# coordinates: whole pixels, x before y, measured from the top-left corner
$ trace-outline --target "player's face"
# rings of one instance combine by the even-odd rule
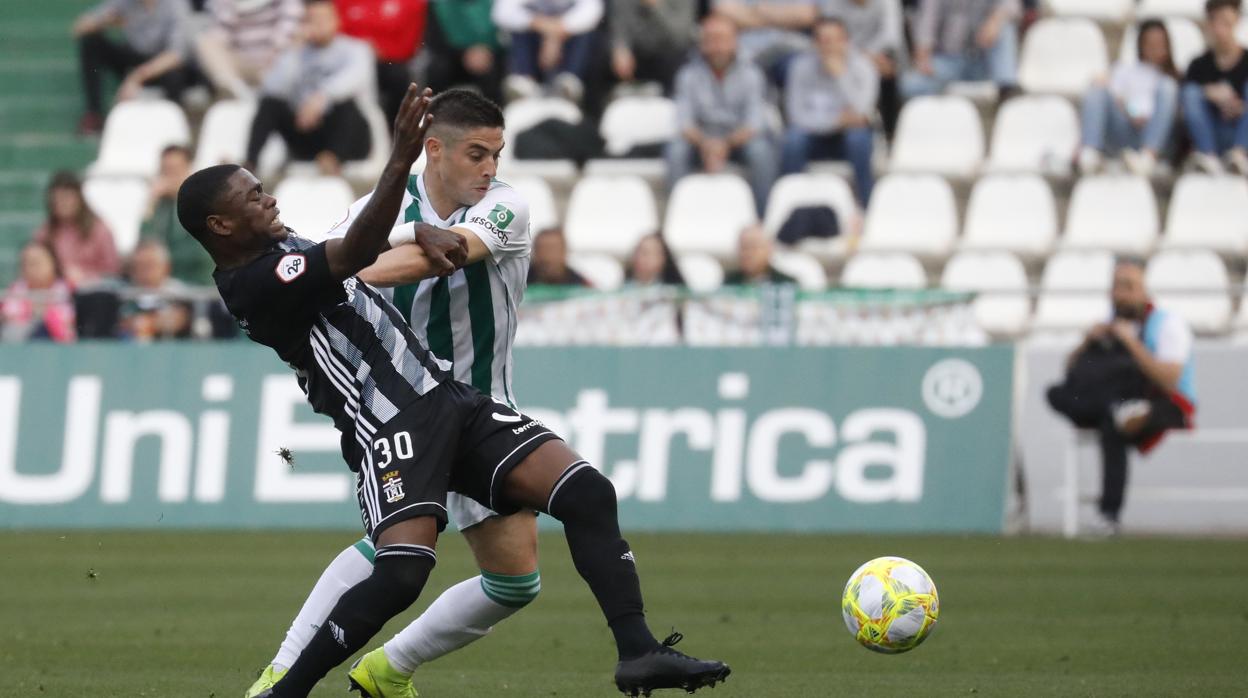
[[[241,168],[230,177],[227,189],[221,200],[222,212],[218,217],[221,225],[229,230],[230,235],[244,248],[263,248],[286,239],[288,233],[280,218],[275,198],[264,192],[263,186],[251,172]]]
[[[1148,297],[1145,286],[1143,269],[1134,264],[1120,264],[1115,268],[1112,290],[1112,300],[1115,316],[1124,319],[1140,319],[1143,315],[1148,303]]]
[[[441,181],[444,191],[449,192],[460,205],[471,206],[480,202],[485,196],[497,172],[498,159],[504,146],[503,128],[480,127],[465,131],[457,138],[440,141],[436,147],[437,154],[430,152],[430,165]]]

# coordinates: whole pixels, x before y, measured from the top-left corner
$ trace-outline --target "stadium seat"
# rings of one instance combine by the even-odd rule
[[[950,259],[942,272],[941,287],[952,291],[970,291],[978,294],[972,306],[977,320],[985,331],[998,335],[1016,335],[1025,330],[1030,312],[1030,300],[1028,296],[1028,281],[1024,267],[1018,258],[1007,252],[960,252]]]
[[[842,272],[840,282],[841,287],[852,288],[887,289],[921,289],[927,287],[927,277],[922,265],[914,256],[903,253],[859,253],[849,259]]]
[[[1141,0],[1136,13],[1136,17],[1170,17],[1175,16],[1188,18],[1194,20],[1203,20],[1205,0]]]
[[[612,255],[621,259],[631,254],[640,238],[659,229],[657,208],[653,192],[645,180],[635,176],[591,176],[580,178],[570,195],[565,226],[565,231],[570,249],[580,252],[598,252]]]
[[[1022,172],[1064,176],[1069,174],[1071,163],[1079,145],[1080,137],[1079,116],[1069,100],[1051,95],[1024,95],[1006,101],[999,111],[994,126],[987,169],[996,172]]]
[[[764,229],[774,238],[794,210],[801,207],[825,205],[836,212],[841,234],[830,239],[810,239],[802,241],[799,248],[825,260],[842,258],[845,254],[849,235],[861,214],[849,184],[840,177],[828,174],[796,173],[781,177],[773,186],[769,195],[764,218]]]
[[[951,250],[958,231],[957,211],[952,189],[947,181],[937,175],[911,175],[893,174],[883,178],[876,185],[868,209],[860,249],[867,251],[903,251],[926,257],[944,257]]]
[[[1067,216],[1066,232],[1062,243],[1064,247],[1080,249],[1098,249],[1138,255],[1148,253],[1155,244],[1159,228],[1157,205],[1153,191],[1148,181],[1142,177],[1119,175],[1083,177],[1076,185],[1072,194]]]
[[[241,163],[245,160],[247,141],[256,106],[255,102],[244,100],[222,100],[213,104],[206,113],[200,128],[193,166],[196,170],[223,163]],[[264,178],[274,175],[286,160],[286,147],[279,137],[271,137],[262,149],[257,166],[257,176]]]
[[[773,268],[793,278],[803,291],[821,291],[826,289],[828,285],[827,275],[823,267],[817,259],[809,254],[797,251],[785,250],[776,250],[773,254],[771,261]]]
[[[1229,329],[1232,313],[1228,272],[1221,258],[1208,250],[1163,251],[1149,260],[1146,271],[1146,285],[1159,307],[1175,312],[1185,319],[1196,333],[1219,334]]]
[[[1206,248],[1231,257],[1248,255],[1248,182],[1241,177],[1227,176],[1221,177],[1199,174],[1188,174],[1179,179],[1171,196],[1163,245],[1169,248]]]
[[[503,181],[522,195],[529,205],[529,214],[530,228],[533,235],[548,228],[559,226],[559,217],[554,195],[549,184],[543,179],[539,177],[522,175],[510,177]]]
[[[1072,97],[1082,94],[1095,78],[1108,72],[1108,55],[1105,39],[1099,27],[1091,20],[1080,18],[1044,18],[1035,23],[1026,34],[1020,58],[1019,79],[1020,85],[1026,92],[1059,94]]]
[[[146,210],[149,194],[149,187],[146,181],[139,177],[108,177],[92,175],[83,184],[83,195],[89,206],[105,223],[112,233],[117,250],[123,256],[128,255],[134,248],[139,240],[142,221]]]
[[[934,173],[952,177],[965,178],[973,176],[980,166],[984,153],[984,139],[979,114],[969,99],[951,96],[923,96],[908,101],[901,113],[889,167],[893,171]]]
[[[320,241],[329,230],[346,216],[347,210],[355,199],[352,189],[343,178],[318,176],[308,177],[286,177],[278,186],[274,194],[277,199],[283,222],[298,234],[314,241]]]
[[[1190,61],[1205,51],[1207,47],[1204,35],[1200,27],[1195,21],[1182,17],[1166,17],[1164,21],[1171,40],[1174,62],[1180,74],[1184,74]],[[1119,60],[1125,63],[1134,64],[1138,59],[1137,41],[1138,37],[1138,25],[1131,25],[1125,32],[1120,46]]]
[[[660,96],[625,96],[612,101],[604,111],[600,125],[600,134],[604,140],[606,153],[611,156],[623,156],[636,146],[666,143],[677,135],[677,117],[675,103],[670,99]]]
[[[1239,22],[1235,30],[1235,35],[1238,42],[1242,45],[1248,44],[1248,16],[1244,16]]]
[[[558,97],[533,97],[518,99],[508,104],[504,111],[506,126],[504,136],[506,145],[501,156],[499,168],[503,178],[527,174],[553,179],[566,179],[576,176],[576,165],[570,160],[520,160],[515,158],[516,139],[518,135],[548,119],[556,119],[579,125],[583,118],[581,110],[572,102]]]
[[[1103,251],[1086,252],[1060,252],[1051,257],[1042,274],[1041,291],[1032,325],[1032,331],[1083,331],[1098,322],[1107,321],[1111,315],[1110,289],[1112,282],[1114,259],[1111,253]]]
[[[1134,8],[1134,0],[1045,0],[1045,4],[1051,13],[1060,17],[1082,17],[1110,23],[1118,23],[1126,21]]]
[[[714,291],[722,287],[725,273],[723,267],[713,256],[697,253],[690,253],[676,256],[676,262],[687,287],[692,291],[702,293]]]
[[[603,291],[613,291],[619,289],[623,284],[625,276],[624,270],[619,261],[608,255],[596,253],[569,253],[568,266],[582,275],[595,289]]]
[[[1029,258],[1041,257],[1051,250],[1057,235],[1057,213],[1052,192],[1047,182],[1037,175],[992,175],[979,180],[970,194],[961,246],[965,250],[992,250],[1007,251]]]
[[[176,103],[163,100],[132,100],[118,104],[109,112],[101,140],[98,158],[88,169],[89,175],[108,176],[134,176],[150,178],[156,174],[159,168],[160,152],[170,144],[190,145],[190,129],[183,111]]]
[[[700,252],[724,259],[734,257],[739,233],[745,226],[758,222],[751,192],[746,182],[738,176],[730,174],[693,174],[678,180],[669,199],[663,228],[666,238],[674,253]]]

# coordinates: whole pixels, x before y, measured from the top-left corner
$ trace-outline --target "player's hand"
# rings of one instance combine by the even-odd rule
[[[432,90],[428,88],[422,90],[414,84],[410,84],[395,121],[392,154],[392,160],[400,160],[409,168],[420,157],[426,133],[433,119],[427,112],[432,96]]]
[[[415,242],[421,249],[439,276],[446,276],[453,273],[467,262],[468,249],[466,240],[459,234],[425,223],[416,223],[415,228]]]

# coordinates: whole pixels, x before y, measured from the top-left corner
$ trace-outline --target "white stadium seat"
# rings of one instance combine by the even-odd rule
[[[523,175],[510,177],[502,181],[510,186],[523,196],[524,200],[529,203],[529,218],[531,231],[534,236],[541,231],[559,225],[559,218],[554,195],[549,184],[543,178]]]
[[[1237,40],[1241,45],[1248,44],[1248,16],[1244,16],[1240,21],[1236,27],[1235,34]]]
[[[1142,177],[1119,175],[1082,177],[1077,183],[1072,194],[1067,216],[1066,232],[1062,244],[1067,248],[1108,250],[1116,253],[1145,254],[1153,248],[1158,234],[1159,224],[1156,199],[1148,181]]]
[[[1225,255],[1248,256],[1248,181],[1241,177],[1229,176],[1220,177],[1200,174],[1188,174],[1178,179],[1170,201],[1163,244],[1167,247],[1210,249]]]
[[[1185,319],[1195,332],[1206,334],[1221,333],[1228,329],[1232,313],[1228,272],[1221,258],[1212,252],[1204,250],[1170,250],[1156,255],[1148,263],[1146,273],[1146,285],[1159,307],[1176,313]]]
[[[1142,18],[1180,16],[1195,20],[1203,19],[1205,0],[1141,0],[1135,16]]]
[[[991,171],[1010,172],[1026,172],[1059,175],[1069,174],[1070,164],[1079,146],[1080,135],[1079,116],[1069,100],[1051,95],[1024,95],[1006,101],[998,112],[994,126],[987,169]]]
[[[115,105],[108,115],[101,140],[98,158],[89,168],[90,175],[154,177],[158,170],[161,151],[170,144],[189,145],[191,140],[189,126],[181,107],[173,102],[162,100],[131,100]]]
[[[670,99],[660,96],[626,96],[613,100],[604,111],[600,126],[600,134],[604,140],[606,154],[613,156],[623,156],[635,146],[667,142],[676,136],[678,128],[675,102]]]
[[[1099,322],[1106,322],[1111,316],[1110,288],[1112,284],[1114,257],[1108,251],[1088,252],[1060,252],[1051,257],[1044,269],[1041,281],[1041,291],[1031,329],[1038,331],[1082,331]]]
[[[1099,27],[1091,20],[1080,18],[1045,18],[1034,24],[1025,36],[1020,59],[1019,84],[1026,92],[1059,94],[1066,96],[1075,96],[1083,93],[1096,77],[1108,72],[1108,55],[1105,39]]]
[[[903,253],[859,253],[849,259],[841,275],[840,286],[850,288],[889,289],[921,289],[927,287],[927,277],[922,265],[914,256]]]
[[[904,251],[927,257],[941,257],[947,255],[954,243],[958,230],[957,210],[952,189],[947,181],[937,175],[911,175],[893,174],[882,178],[874,189],[868,210],[860,249],[867,251]]]
[[[317,241],[324,239],[324,235],[344,218],[355,197],[349,185],[343,178],[322,176],[304,177],[286,177],[274,192],[282,221],[299,235]]]
[[[725,274],[723,267],[715,258],[709,255],[697,253],[690,253],[682,255],[676,255],[676,263],[687,287],[693,291],[702,293],[715,291],[722,286]]]
[[[892,151],[890,169],[894,171],[934,173],[952,177],[966,178],[975,175],[984,157],[984,137],[979,114],[969,99],[952,96],[924,96],[909,100],[901,113]]]
[[[140,230],[149,195],[149,186],[144,179],[137,177],[105,177],[92,175],[83,184],[83,195],[90,208],[101,218],[111,231],[117,251],[123,256],[127,255],[135,248],[140,236]]]
[[[1134,0],[1045,0],[1045,4],[1054,15],[1065,17],[1084,17],[1100,21],[1113,23],[1126,21],[1134,8]]]
[[[257,103],[247,100],[221,100],[213,104],[206,112],[199,131],[193,167],[196,170],[223,163],[242,163],[246,157],[246,147]],[[276,174],[286,159],[286,146],[279,136],[272,136],[261,150],[256,174],[263,179]]]
[[[568,259],[567,265],[582,275],[595,289],[603,291],[613,291],[618,289],[623,285],[625,274],[624,270],[619,261],[608,255],[593,253],[570,253]]]
[[[1207,47],[1204,35],[1199,25],[1193,20],[1181,17],[1166,17],[1164,21],[1170,38],[1174,62],[1180,74],[1184,73],[1190,61],[1205,51]],[[1138,61],[1138,25],[1131,25],[1124,33],[1119,53],[1119,60],[1132,65]]]
[[[669,199],[663,228],[666,238],[674,253],[698,252],[712,255],[721,259],[734,257],[739,233],[744,227],[758,221],[753,198],[747,183],[738,176],[730,174],[695,174],[679,179]]]
[[[827,276],[823,267],[816,258],[803,252],[784,250],[777,250],[772,254],[771,264],[777,270],[793,278],[801,289],[805,291],[821,291],[826,289],[828,284]]]
[[[640,238],[659,229],[657,208],[653,192],[645,180],[635,176],[591,176],[580,178],[571,194],[564,228],[570,249],[580,252],[598,252],[612,255],[621,259],[631,254]]]
[[[968,250],[1003,250],[1030,258],[1042,257],[1052,249],[1058,231],[1057,214],[1053,194],[1047,182],[1037,175],[992,175],[978,180],[970,196],[961,247]]]
[[[942,273],[941,287],[952,291],[972,291],[978,294],[973,304],[975,316],[980,326],[987,332],[1000,335],[1017,335],[1025,329],[1030,313],[1030,300],[1028,296],[1028,281],[1024,267],[1018,258],[1006,252],[961,252],[951,258]]]
[[[800,245],[801,249],[810,253],[821,259],[836,259],[844,256],[851,231],[861,215],[849,184],[841,177],[824,173],[796,173],[782,176],[773,186],[770,192],[764,218],[764,229],[774,238],[796,208],[824,205],[836,212],[841,234],[830,239],[806,239]]]

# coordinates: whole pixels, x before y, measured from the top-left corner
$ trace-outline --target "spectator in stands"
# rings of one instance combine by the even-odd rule
[[[913,69],[906,73],[902,81],[902,93],[906,98],[940,93],[949,82],[969,80],[990,80],[996,84],[1002,97],[1017,89],[1018,38],[1016,25],[1022,11],[1018,0],[921,0],[915,24]]]
[[[725,275],[724,285],[792,284],[796,283],[793,278],[775,269],[771,264],[774,243],[759,224],[753,224],[741,230],[738,240],[738,254],[737,269]]]
[[[533,242],[533,251],[528,280],[529,285],[590,286],[589,282],[567,265],[567,244],[562,228],[547,228],[536,235]]]
[[[1116,263],[1112,287],[1113,319],[1093,327],[1068,359],[1065,382],[1048,390],[1049,404],[1079,427],[1099,430],[1104,474],[1099,508],[1103,519],[1102,532],[1116,534],[1125,491],[1129,445],[1145,452],[1157,444],[1167,429],[1190,428],[1195,406],[1192,360],[1193,333],[1180,316],[1154,306],[1145,287],[1143,261],[1123,258]]]
[[[67,281],[77,289],[92,285],[120,273],[121,265],[112,234],[107,226],[89,207],[83,195],[81,180],[73,172],[63,171],[53,174],[46,193],[46,220],[34,233],[32,241],[48,245],[54,251],[58,265]]]
[[[205,9],[211,24],[196,37],[195,48],[200,67],[218,92],[224,96],[243,99],[253,99],[263,79],[276,59],[296,39],[304,9],[303,0],[208,0]]]
[[[103,123],[102,83],[107,72],[122,80],[115,97],[118,102],[135,97],[143,86],[158,86],[170,99],[178,100],[190,80],[191,73],[187,64],[189,49],[188,26],[190,10],[186,0],[106,0],[74,21],[72,32],[78,43],[80,67],[87,108],[79,123],[79,133],[99,134]],[[109,37],[105,31],[111,27],[121,27],[121,41]]]
[[[744,160],[758,211],[762,212],[776,172],[776,156],[766,131],[765,110],[767,104],[766,81],[758,66],[740,58],[737,53],[736,28],[732,21],[721,15],[713,14],[704,19],[701,26],[700,54],[684,66],[677,75],[675,94],[679,132],[667,149],[669,189],[697,163],[708,173],[722,172],[730,158]]]
[[[621,82],[656,82],[662,85],[665,93],[670,93],[676,73],[685,61],[693,41],[695,22],[695,7],[686,0],[612,0],[610,20],[612,71]]]
[[[1115,66],[1108,82],[1102,81],[1085,94],[1082,107],[1082,145],[1078,159],[1079,170],[1086,175],[1099,170],[1103,153],[1121,153],[1130,172],[1143,176],[1150,176],[1159,157],[1168,145],[1176,115],[1178,93],[1177,72],[1172,58],[1170,38],[1164,22],[1148,19],[1139,26],[1136,62],[1121,61]]]
[[[579,102],[584,93],[584,82],[593,50],[594,31],[603,16],[603,0],[495,0],[492,17],[497,26],[511,35],[509,74],[504,83],[504,89],[511,98],[536,95],[544,78],[548,80],[558,94],[574,102]]]
[[[172,275],[183,282],[194,285],[213,286],[212,273],[216,267],[211,258],[197,242],[183,229],[177,216],[176,198],[179,187],[192,171],[192,159],[190,151],[185,146],[170,145],[162,152],[158,174],[153,180],[149,196],[148,207],[141,229],[142,238],[160,242],[168,248],[172,263]]]
[[[502,82],[504,71],[503,53],[497,30],[491,17],[493,0],[457,0],[453,2],[437,1],[430,4],[423,54],[427,58],[426,81],[436,94],[456,86],[473,86],[492,101],[502,104]]]
[[[48,339],[58,342],[70,342],[75,340],[75,316],[71,288],[62,275],[53,251],[46,243],[28,242],[22,249],[20,256],[20,275],[0,300],[0,340],[7,342],[20,342],[35,339]]]
[[[653,233],[640,238],[629,259],[626,271],[626,283],[631,286],[671,285],[676,286],[686,285],[684,279],[667,244],[660,233]]]
[[[284,52],[264,79],[261,99],[251,128],[246,154],[248,169],[257,161],[261,149],[270,135],[277,133],[284,139],[293,158],[297,160],[315,160],[323,174],[338,175],[343,161],[364,159],[372,146],[369,127],[355,100],[369,97],[375,92],[375,75],[372,52],[365,42],[339,34],[339,17],[332,0],[307,0],[303,23],[304,44]]]
[[[136,248],[130,260],[129,285],[121,313],[121,327],[123,335],[143,342],[158,339],[187,338],[190,334],[192,316],[190,306],[186,300],[187,290],[184,284],[171,277],[172,266],[168,248],[158,241],[144,239]]]
[[[824,16],[839,18],[844,24],[854,47],[868,56],[880,78],[878,106],[885,133],[891,139],[895,131],[901,106],[900,94],[897,80],[906,50],[903,15],[900,0],[821,0],[820,8]]]
[[[376,57],[375,70],[380,103],[390,125],[394,122],[413,75],[411,64],[421,46],[427,15],[427,0],[334,0],[341,20],[341,30],[343,34],[366,41],[372,46]]]
[[[784,85],[789,59],[811,47],[807,32],[819,15],[817,0],[713,0],[713,11],[733,21],[740,31],[739,48],[741,58],[759,64],[777,85]]]
[[[1202,169],[1212,174],[1222,173],[1224,168],[1218,154],[1225,154],[1227,161],[1241,175],[1248,174],[1248,111],[1244,108],[1248,99],[1248,52],[1236,41],[1235,30],[1240,18],[1240,0],[1208,0],[1205,5],[1210,49],[1192,61],[1188,68],[1181,96],[1184,118],[1195,149],[1194,161]]]
[[[847,158],[853,167],[858,198],[865,208],[873,186],[872,158],[874,135],[871,122],[878,93],[878,77],[871,59],[851,45],[846,26],[839,18],[829,17],[820,20],[815,29],[815,49],[800,56],[792,62],[785,90],[785,103],[788,121],[782,145],[781,170],[783,174],[802,172],[810,158]]]

